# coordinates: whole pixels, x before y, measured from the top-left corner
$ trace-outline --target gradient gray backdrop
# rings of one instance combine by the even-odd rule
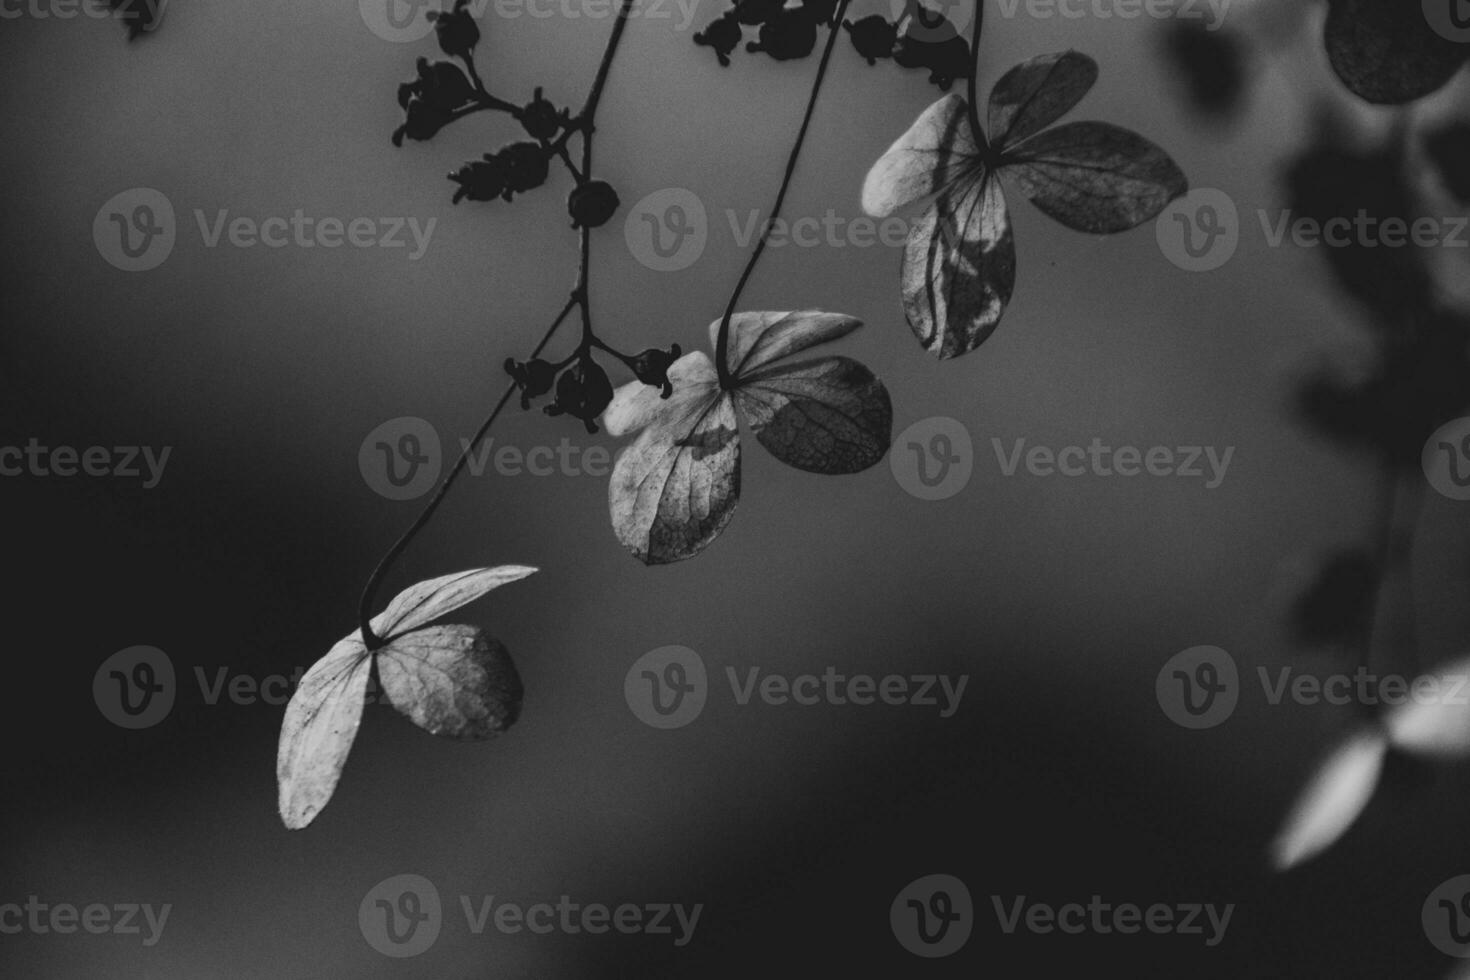
[[[1456,770],[1397,803],[1380,799],[1339,849],[1296,874],[1270,876],[1264,847],[1314,761],[1348,726],[1345,711],[1247,703],[1220,729],[1187,733],[1158,710],[1153,681],[1165,659],[1197,643],[1226,647],[1246,671],[1294,662],[1276,598],[1284,568],[1365,529],[1372,507],[1370,469],[1316,442],[1286,414],[1291,364],[1312,350],[1357,340],[1361,328],[1310,252],[1265,249],[1256,233],[1221,271],[1192,276],[1163,259],[1150,225],[1110,239],[1070,233],[1012,194],[1019,286],[1001,329],[977,354],[937,364],[902,322],[895,248],[773,248],[746,293],[747,308],[825,307],[867,321],[842,350],[874,367],[893,393],[896,431],[929,415],[962,419],[977,442],[976,474],[960,496],[930,504],[904,493],[885,465],[841,480],[796,473],[749,443],[736,519],[704,556],[673,567],[644,569],[612,537],[601,478],[484,478],[461,484],[389,586],[480,564],[529,563],[543,570],[470,611],[513,650],[528,689],[522,721],[497,743],[463,746],[432,739],[383,708],[370,708],[335,799],[306,832],[285,832],[274,810],[278,707],[201,704],[190,682],[167,723],[131,735],[105,722],[90,698],[93,671],[118,648],[160,646],[183,675],[223,665],[257,676],[308,666],[353,626],[358,592],[374,561],[417,510],[371,493],[357,470],[359,442],[383,420],[418,414],[452,442],[469,433],[503,386],[502,360],[525,353],[567,294],[576,253],[560,178],[514,203],[452,206],[445,171],[516,136],[510,120],[475,116],[430,143],[392,148],[396,87],[433,43],[389,44],[366,30],[354,2],[174,0],[162,30],[129,46],[118,26],[88,19],[2,22],[0,443],[172,445],[162,486],[84,479],[0,479],[6,539],[2,901],[173,903],[160,944],[113,936],[0,936],[6,975],[32,977],[1069,976],[1108,966],[1132,977],[1435,977],[1449,969],[1418,927],[1422,896],[1469,865],[1470,781]],[[596,166],[628,203],[670,185],[700,194],[716,223],[703,258],[679,275],[645,270],[624,247],[621,215],[594,236],[592,290],[601,330],[629,347],[703,344],[743,261],[722,214],[769,206],[815,65],[740,54],[724,71],[669,20],[631,23],[602,104]],[[1004,19],[991,12],[981,53],[981,91],[1016,61],[1074,46],[1098,58],[1102,79],[1074,114],[1135,128],[1168,149],[1197,186],[1223,188],[1246,210],[1279,204],[1278,168],[1304,137],[1307,102],[1334,87],[1318,45],[1300,40],[1289,71],[1259,71],[1253,108],[1234,130],[1195,123],[1160,55],[1157,23]],[[690,728],[664,733],[639,724],[622,700],[623,675],[639,655],[668,643],[697,649],[720,681],[726,665],[782,671],[970,674],[959,715],[887,707],[738,708],[719,696]],[[787,213],[855,215],[866,168],[938,93],[917,73],[864,65],[844,41],[837,51]],[[1205,950],[1197,938],[1006,936],[994,925],[990,894],[1049,900],[1238,903],[1225,944]],[[705,903],[695,941],[682,951],[655,937],[468,934],[457,907],[460,893],[528,904],[566,894],[579,901]],[[539,82],[559,104],[580,104],[611,21],[488,16],[480,63],[493,90],[522,101]],[[411,264],[401,250],[204,249],[191,211],[439,218],[428,255]],[[1235,446],[1226,481],[1002,478],[991,437],[1040,442]],[[909,956],[888,932],[888,903],[905,883],[930,872],[959,875],[977,898],[978,927],[962,953],[932,963]],[[403,871],[427,875],[452,907],[436,947],[414,960],[385,960],[358,933],[357,903],[378,880]],[[134,185],[161,189],[180,213],[180,244],[160,269],[130,276],[103,263],[90,236],[101,203]],[[1444,569],[1464,570],[1465,536],[1454,504],[1431,496],[1423,539],[1425,650],[1459,653],[1461,602]],[[508,415],[496,440],[525,446],[587,436],[537,413]]]

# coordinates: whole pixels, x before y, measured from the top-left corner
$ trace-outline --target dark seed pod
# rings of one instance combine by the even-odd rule
[[[647,385],[659,387],[662,389],[660,397],[664,399],[671,397],[674,388],[667,375],[668,369],[681,356],[681,347],[675,343],[667,352],[653,347],[643,351],[632,359],[632,368],[637,379]]]
[[[742,29],[732,10],[711,22],[704,32],[696,32],[693,39],[696,44],[713,48],[721,65],[727,67],[730,63],[729,55],[738,45],[743,37]]]
[[[754,52],[764,51],[776,60],[790,60],[805,57],[813,52],[816,42],[816,25],[798,10],[783,11],[774,19],[762,25],[759,34],[759,41],[747,44],[747,51]]]
[[[605,370],[589,356],[585,355],[561,374],[556,383],[556,395],[554,403],[545,408],[546,414],[553,416],[566,414],[582,420],[589,435],[600,431],[594,420],[604,412],[612,400],[614,392]]]
[[[815,24],[820,25],[827,25],[832,23],[836,10],[837,0],[801,0],[800,12]]]
[[[392,134],[392,141],[395,146],[401,146],[405,137],[417,141],[429,140],[450,121],[450,113],[435,104],[416,98],[411,98],[406,107],[405,122]]]
[[[548,177],[549,163],[547,154],[539,144],[526,141],[521,141],[504,146],[495,156],[503,166],[505,174],[505,189],[502,196],[507,201],[511,200],[514,193],[522,193],[542,185]]]
[[[945,91],[949,90],[954,80],[969,77],[973,69],[973,63],[968,42],[959,36],[936,42],[921,40],[908,35],[899,38],[893,50],[893,60],[904,68],[927,68],[930,72],[929,80]]]
[[[469,0],[456,0],[452,11],[432,11],[427,14],[427,18],[434,26],[441,49],[451,57],[467,57],[479,41],[481,36],[478,26],[468,10]]]
[[[476,161],[466,164],[456,171],[447,174],[449,179],[460,185],[453,198],[453,204],[467,198],[476,201],[490,201],[505,194],[505,170],[503,164],[493,156],[488,155],[481,161]]]
[[[545,394],[550,391],[556,379],[557,370],[556,366],[538,358],[527,362],[520,362],[508,358],[505,363],[505,369],[521,391],[520,401],[522,409],[529,409],[530,400]]]
[[[892,58],[897,40],[897,25],[888,21],[880,15],[871,15],[854,22],[849,20],[844,22],[843,27],[848,33],[854,48],[870,65],[875,65],[878,58]]]
[[[442,61],[429,62],[421,57],[416,65],[419,73],[420,96],[437,102],[448,108],[456,108],[474,99],[474,91],[470,80],[460,68],[452,62]]]
[[[568,209],[572,219],[574,228],[592,228],[599,227],[607,222],[617,210],[620,202],[617,193],[607,181],[593,180],[577,185],[570,193],[568,199]]]
[[[777,18],[782,14],[785,0],[738,0],[727,16],[733,16],[740,24],[751,25],[765,24]]]
[[[450,62],[429,62],[427,58],[420,58],[417,63],[417,79],[399,86],[397,99],[406,112],[405,122],[392,136],[394,146],[401,146],[405,137],[416,140],[431,139],[452,117],[453,112],[472,100],[475,94],[469,80],[459,68]]]
[[[521,122],[523,127],[529,135],[538,140],[549,140],[555,137],[566,122],[567,116],[565,110],[558,111],[554,105],[542,96],[542,88],[536,87],[533,99],[522,109]]]

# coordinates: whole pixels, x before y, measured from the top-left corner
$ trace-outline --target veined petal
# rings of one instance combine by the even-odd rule
[[[509,728],[519,716],[523,692],[521,680],[504,646],[475,627],[464,625],[431,626],[403,634],[377,651],[379,678],[390,703],[419,727],[436,735],[465,740],[490,738]]]
[[[279,813],[288,829],[301,829],[308,825],[326,805],[333,794],[359,728],[370,667],[370,656],[356,631],[339,642],[304,674],[286,709],[279,738],[277,766]]]
[[[477,568],[416,583],[398,594],[371,624],[374,634],[388,640],[427,624],[505,584],[519,580],[535,573],[537,569],[526,566],[507,565],[488,568]]]
[[[1091,233],[1114,233],[1131,229],[1157,216],[1169,202],[1187,192],[1189,182],[1181,170],[1163,150],[1131,130],[1100,122],[1076,122],[1045,130],[1005,157],[1001,170],[1038,208],[1070,229]]]
[[[1092,87],[1098,76],[1098,65],[1089,57],[1073,50],[1034,58],[1011,69],[997,82],[990,95],[988,123],[992,145],[1004,152],[1053,123],[1077,104]]]
[[[609,505],[613,525],[619,541],[646,565],[678,561],[701,552],[723,529],[733,515],[740,488],[738,421],[730,394],[717,391],[696,410],[682,415],[677,421],[662,421],[645,428],[636,441],[618,455],[609,487]]]
[[[974,349],[990,336],[1000,321],[1013,290],[1016,263],[1013,239],[1004,197],[995,176],[987,173],[943,194],[910,232],[904,255],[901,278],[904,307],[909,324],[924,347],[942,359],[954,357]]]
[[[727,363],[733,376],[747,375],[789,355],[841,338],[861,326],[861,321],[851,316],[812,310],[793,312],[753,312],[737,313],[732,316],[728,341]],[[709,329],[712,348],[717,348],[720,320],[712,322]]]
[[[849,358],[838,356],[772,366],[748,378],[733,393],[743,421],[761,444],[779,460],[803,471],[827,474],[857,473],[881,461],[891,444],[892,412],[890,396],[881,381],[864,365]]]
[[[713,391],[718,391],[718,378],[711,358],[700,350],[682,356],[669,367],[667,374],[674,390],[668,399],[661,398],[659,389],[637,380],[619,387],[601,419],[604,429],[613,436],[621,436],[644,428],[656,420],[677,420],[703,407]]]
[[[865,213],[875,217],[885,217],[903,207],[940,191],[980,166],[981,152],[970,126],[966,100],[957,94],[948,94],[926,109],[903,135],[889,147],[869,171],[862,192],[862,206]]]

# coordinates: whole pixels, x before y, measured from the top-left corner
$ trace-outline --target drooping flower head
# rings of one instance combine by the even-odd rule
[[[1121,233],[1153,218],[1172,200],[1187,192],[1187,179],[1165,152],[1134,132],[1103,122],[1078,122],[1051,126],[1084,97],[1097,78],[1097,64],[1082,54],[1069,52],[1039,57],[1010,70],[989,95],[988,139],[964,98],[953,93],[932,104],[874,165],[864,183],[862,205],[868,215],[883,218],[913,203],[932,197],[933,202],[908,234],[901,276],[904,311],[921,344],[941,358],[955,357],[979,346],[997,327],[1014,288],[1016,257],[1007,205],[999,180],[1002,174],[1040,210],[1071,229],[1094,234]]]

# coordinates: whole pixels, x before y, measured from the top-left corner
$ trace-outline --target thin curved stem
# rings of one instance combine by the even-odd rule
[[[715,361],[721,388],[728,389],[733,383],[727,363],[729,325],[739,299],[766,247],[774,224],[779,217],[787,193],[791,183],[838,35],[850,0],[839,0],[799,130],[789,155],[770,217],[764,222],[761,234],[731,295],[721,321],[716,344]]]
[[[634,0],[622,0],[614,25],[587,99],[580,116],[586,123],[588,136],[591,132],[591,124],[595,116],[615,55],[625,29]],[[584,154],[584,159],[590,154]]]
[[[978,83],[979,51],[985,11],[985,0],[975,0],[975,11],[971,34],[971,71],[967,83],[967,107],[973,138],[983,153],[988,153],[989,147],[988,139],[979,116],[977,87]]]
[[[383,557],[374,570],[361,596],[359,611],[359,625],[365,645],[371,650],[382,646],[383,638],[377,637],[371,627],[372,608],[378,588],[395,561],[432,517],[473,454],[516,390],[516,385],[512,383],[507,388],[472,438],[465,446],[459,457],[434,494],[414,521]],[[534,358],[546,347],[559,327],[579,301],[575,293],[544,334],[529,357]]]
[[[506,389],[418,516],[377,564],[362,593],[359,605],[359,627],[364,644],[371,650],[379,648],[385,642],[371,629],[371,618],[377,592],[389,570],[415,537],[429,522],[475,451],[514,394],[517,385],[511,384]],[[585,105],[574,125],[569,127],[548,147],[562,157],[578,183],[591,178],[592,150],[595,115],[634,0],[622,0],[616,21],[605,49]],[[588,295],[590,256],[590,228],[582,227],[580,235],[580,260],[576,286],[566,304],[539,341],[528,359],[537,358],[575,307],[581,308],[584,346],[591,335],[590,306]],[[470,72],[481,101],[462,114],[487,108],[505,110],[520,118],[521,110],[488,94],[471,63]],[[565,148],[571,133],[580,131],[583,137],[582,167],[580,172],[573,166]]]

